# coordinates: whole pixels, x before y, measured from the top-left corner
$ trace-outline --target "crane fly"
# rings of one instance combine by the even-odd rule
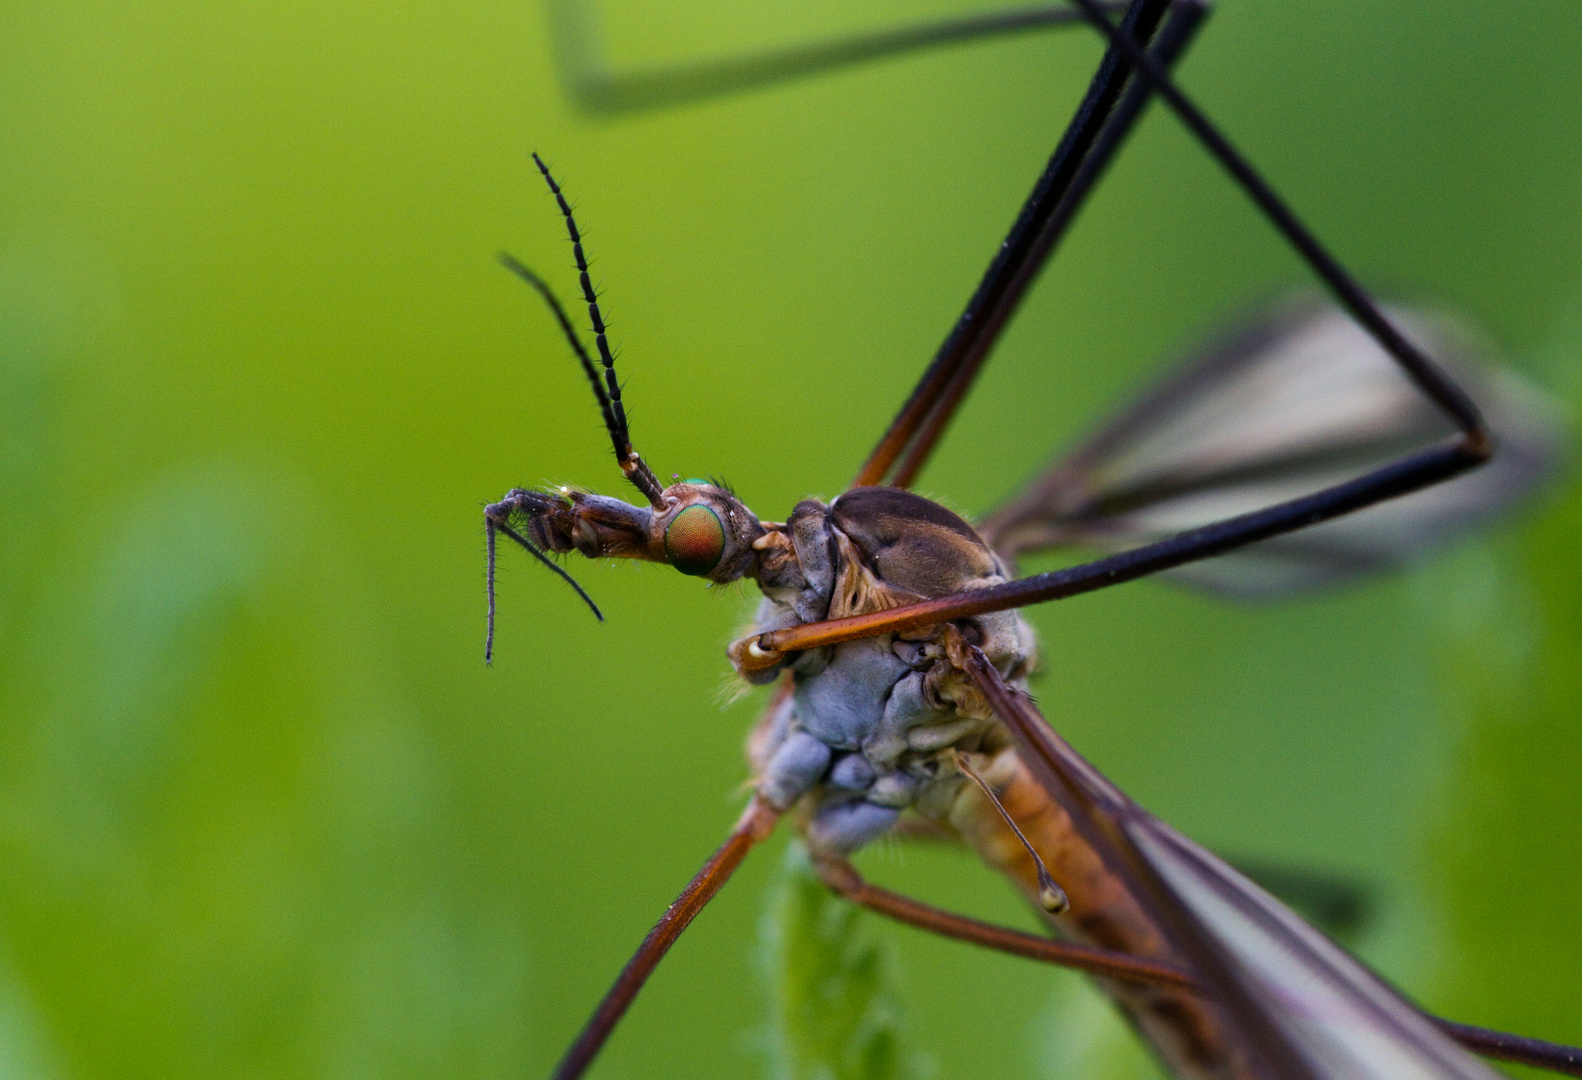
[[[891,35],[885,49],[1008,31],[1022,24],[1085,21],[1108,45],[1085,98],[960,319],[847,491],[828,503],[805,499],[780,522],[761,518],[723,484],[695,479],[665,484],[634,447],[611,349],[573,210],[545,163],[533,155],[567,226],[594,335],[591,353],[555,294],[530,268],[502,257],[547,303],[592,385],[619,468],[643,498],[638,504],[576,488],[515,489],[486,509],[490,617],[486,659],[494,647],[496,538],[513,540],[591,600],[552,557],[563,553],[656,561],[717,584],[753,579],[763,594],[753,628],[727,650],[743,680],[778,687],[748,742],[754,792],[737,826],[646,938],[556,1072],[580,1077],[669,946],[782,816],[793,819],[824,882],[860,906],[950,937],[1091,972],[1170,1072],[1184,1078],[1493,1077],[1471,1050],[1582,1075],[1582,1051],[1432,1018],[1242,874],[1137,805],[1050,728],[1026,690],[1037,647],[1019,608],[1164,573],[1216,592],[1271,597],[1328,586],[1400,561],[1506,507],[1552,471],[1561,438],[1541,395],[1481,360],[1477,342],[1442,313],[1382,307],[1326,249],[1170,77],[1206,11],[1198,0],[1138,0],[1119,6],[1073,0],[1073,7],[951,24],[938,32]],[[1223,334],[976,526],[909,490],[1020,300],[1141,114],[1154,98],[1175,114],[1313,271],[1327,293],[1284,300]],[[854,850],[912,821],[957,835],[1036,904],[1059,938],[1020,933],[932,907],[865,882],[847,858]],[[1017,577],[1022,556],[1071,546],[1109,552],[1088,563]],[[774,65],[759,63],[697,81],[696,93],[752,82]],[[829,52],[791,58],[783,74],[827,67]]]

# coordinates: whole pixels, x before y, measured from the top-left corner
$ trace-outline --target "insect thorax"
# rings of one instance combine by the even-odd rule
[[[848,853],[889,830],[906,810],[942,822],[964,783],[952,760],[952,751],[996,753],[1006,747],[1008,736],[952,658],[963,639],[977,645],[1007,678],[1020,679],[1031,665],[1035,648],[1031,628],[1015,611],[987,615],[959,624],[861,639],[791,654],[780,667],[751,674],[751,681],[765,683],[787,668],[795,689],[761,723],[748,746],[760,793],[783,810],[800,803],[806,833],[814,846]],[[900,489],[855,488],[827,505],[810,500],[798,505],[787,523],[761,539],[758,581],[764,594],[753,633],[873,611],[1004,582],[1004,566],[967,522],[937,504]],[[735,660],[744,642],[731,648]]]

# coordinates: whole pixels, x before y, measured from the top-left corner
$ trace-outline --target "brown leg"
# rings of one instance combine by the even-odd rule
[[[755,796],[729,836],[672,904],[643,941],[555,1071],[554,1080],[574,1080],[585,1072],[658,963],[695,917],[726,882],[754,845],[769,835],[781,813]]]
[[[1027,958],[1083,970],[1096,975],[1141,983],[1191,989],[1197,986],[1190,974],[1172,965],[1112,951],[1063,942],[986,923],[943,910],[866,882],[848,860],[836,858],[819,858],[815,863],[820,877],[833,891],[854,903],[892,919],[951,938]]]

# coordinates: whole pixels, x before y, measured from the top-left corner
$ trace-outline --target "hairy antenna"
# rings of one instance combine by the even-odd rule
[[[487,553],[486,582],[488,608],[485,659],[486,664],[492,662],[492,649],[495,629],[496,599],[495,581],[497,560],[496,545],[496,532],[503,532],[570,585],[592,611],[599,621],[603,621],[602,613],[592,599],[572,577],[526,537],[516,531],[503,521],[496,519],[491,513],[497,509],[491,506],[485,515]]]
[[[571,207],[542,159],[534,152],[532,157],[555,198],[564,218],[572,245],[583,294],[589,310],[596,345],[603,368],[604,382],[602,388],[590,358],[574,333],[558,302],[543,283],[519,264],[507,266],[520,274],[539,290],[554,311],[594,385],[614,447],[617,459],[627,478],[642,491],[654,508],[663,509],[662,487],[652,471],[632,446],[612,354],[607,339],[606,328],[592,283],[578,228]]]

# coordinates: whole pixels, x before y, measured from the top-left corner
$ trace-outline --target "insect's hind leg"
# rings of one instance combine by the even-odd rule
[[[1329,252],[1211,120],[1175,84],[1165,66],[1110,22],[1099,0],[1072,0],[1086,15],[1090,23],[1135,67],[1138,78],[1149,83],[1208,153],[1215,158],[1357,322],[1395,359],[1407,376],[1456,423],[1463,433],[1463,447],[1471,465],[1485,461],[1493,448],[1477,408],[1464,391],[1381,312],[1376,301]]]
[[[1134,77],[1130,66],[1114,48],[1107,51],[1080,105],[962,313],[902,407],[857,475],[853,486],[887,483],[900,487],[911,486],[1027,292],[1147,105],[1153,88]],[[1129,7],[1117,33],[1148,50],[1157,63],[1168,69],[1180,59],[1208,11],[1202,0],[1139,0]]]

